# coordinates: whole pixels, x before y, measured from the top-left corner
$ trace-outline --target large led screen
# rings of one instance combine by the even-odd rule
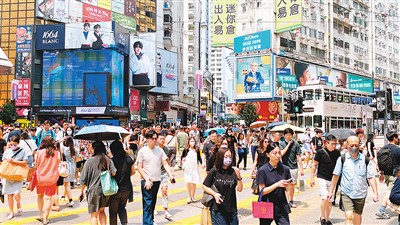
[[[44,51],[43,56],[42,99],[42,106],[81,106],[106,105],[110,104],[114,106],[123,106],[124,100],[123,90],[124,84],[124,56],[110,49],[102,49],[100,50],[82,50],[60,51]],[[105,83],[93,82],[98,75],[98,81],[103,80]],[[92,90],[97,89],[97,93]],[[98,99],[95,98],[97,94]]]

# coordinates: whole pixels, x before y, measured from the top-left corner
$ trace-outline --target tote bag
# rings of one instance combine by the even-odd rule
[[[252,213],[254,218],[271,219],[275,218],[274,217],[274,207],[272,202],[262,202],[261,200],[264,187],[260,191],[259,197],[257,202],[255,201],[252,202]]]
[[[101,172],[100,176],[100,180],[103,194],[106,196],[110,196],[115,194],[117,193],[119,188],[117,183],[113,177],[112,176],[109,170],[109,163],[108,165],[108,170]]]
[[[199,224],[204,225],[212,225],[212,221],[211,216],[210,208],[206,207],[204,207],[201,212],[201,223]]]
[[[17,181],[22,181],[27,178],[28,173],[29,169],[28,166],[25,165],[25,166],[13,164],[7,161],[3,161],[0,166],[0,176],[8,180]]]

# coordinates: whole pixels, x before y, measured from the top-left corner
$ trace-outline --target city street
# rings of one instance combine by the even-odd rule
[[[158,213],[155,217],[155,223],[160,224],[199,224],[202,205],[200,202],[189,204],[185,203],[187,198],[186,185],[183,179],[183,174],[181,170],[176,170],[175,174],[177,182],[175,185],[169,185],[169,191],[170,195],[169,200],[169,211],[173,216],[171,221],[164,219],[164,215],[160,193],[156,208]],[[307,186],[305,191],[298,192],[295,196],[298,206],[290,215],[291,224],[319,224],[319,208],[320,202],[318,188],[311,189],[309,185],[310,170],[308,169],[305,176],[301,178]],[[89,224],[89,216],[87,212],[87,208],[86,199],[81,203],[77,200],[79,195],[79,188],[74,188],[73,192],[75,204],[73,208],[66,207],[66,202],[60,202],[61,212],[51,212],[50,217],[51,224]],[[32,193],[24,189],[22,195],[22,206],[23,212],[21,216],[16,216],[12,221],[7,221],[6,217],[8,212],[8,208],[6,204],[1,204],[1,214],[0,221],[4,224],[40,224],[35,220],[37,213],[36,192]],[[240,170],[243,176],[244,188],[243,192],[238,194],[238,203],[240,224],[257,224],[258,220],[253,218],[251,212],[251,202],[257,199],[250,191],[251,182],[250,175],[250,169],[246,171]],[[139,174],[137,173],[132,178],[134,189],[134,202],[128,203],[127,207],[129,220],[129,224],[142,224],[142,213],[141,198],[139,182]],[[371,189],[366,202],[363,217],[363,224],[397,224],[397,214],[389,213],[393,217],[389,220],[380,220],[376,219],[374,214],[378,208],[378,203],[373,203]],[[344,224],[344,215],[337,207],[333,207],[331,215],[331,221],[335,224]],[[385,184],[379,183],[379,191],[380,199],[384,195],[386,188]],[[199,184],[196,191],[196,199],[201,199],[203,190]],[[201,171],[204,179],[205,172]],[[252,168],[250,163],[247,168]],[[251,161],[250,155],[248,160]]]

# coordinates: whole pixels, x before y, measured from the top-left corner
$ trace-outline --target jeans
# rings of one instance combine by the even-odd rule
[[[145,180],[141,180],[142,201],[143,211],[143,225],[153,225],[154,221],[154,211],[157,199],[157,195],[160,185],[160,181],[154,181],[152,187],[148,190],[144,189],[145,182],[146,184]]]
[[[274,215],[274,219],[259,219],[260,221],[259,225],[269,225],[273,222],[271,221],[275,221],[276,224],[281,225],[290,225],[289,216],[290,215],[286,214],[284,215]]]
[[[247,166],[247,155],[245,151],[244,153],[240,154],[239,155],[239,160],[237,164],[238,169],[239,168],[240,164],[242,161],[243,159],[244,163],[244,168],[248,167]]]
[[[222,213],[216,210],[211,209],[211,211],[212,225],[238,225],[239,223],[237,213],[237,211],[230,213]]]
[[[110,225],[117,225],[117,215],[118,215],[122,225],[126,225],[128,222],[126,207],[130,192],[129,190],[127,191],[123,191],[116,194],[110,197],[109,204],[109,209]]]
[[[256,150],[258,146],[255,146],[251,145],[251,150],[252,160],[254,164],[255,158],[255,156]]]

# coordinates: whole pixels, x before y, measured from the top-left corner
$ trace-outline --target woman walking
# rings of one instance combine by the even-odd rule
[[[65,163],[68,165],[69,169],[69,175],[63,179],[64,190],[64,194],[62,197],[66,196],[68,200],[67,206],[69,207],[73,207],[74,203],[72,199],[71,186],[71,182],[75,182],[76,170],[76,165],[75,160],[78,156],[78,152],[76,151],[73,139],[71,136],[67,136],[64,140],[60,145],[61,153],[65,159]]]
[[[91,217],[91,225],[97,225],[99,221],[100,225],[105,225],[107,221],[106,215],[104,209],[108,204],[109,198],[103,195],[102,189],[100,181],[100,174],[104,171],[109,170],[113,177],[116,173],[116,169],[113,162],[107,155],[106,148],[102,141],[97,141],[92,144],[92,149],[89,149],[89,151],[93,151],[93,157],[89,158],[84,165],[81,175],[81,197],[86,187],[87,187],[86,193],[88,206],[88,211]]]
[[[237,141],[239,160],[237,164],[238,169],[243,159],[244,165],[243,170],[248,170],[246,169],[247,163],[247,158],[246,141],[243,133],[239,133]]]
[[[36,168],[36,185],[38,197],[37,197],[39,213],[37,220],[42,222],[45,225],[49,223],[48,219],[52,203],[51,200],[51,196],[55,195],[57,187],[56,184],[59,177],[59,173],[58,168],[60,160],[60,153],[56,148],[56,144],[54,140],[51,136],[45,136],[42,140],[40,147],[35,156]]]
[[[119,140],[115,140],[110,146],[110,149],[113,156],[112,160],[117,170],[115,177],[114,177],[118,184],[119,188],[118,193],[112,196],[109,201],[109,209],[110,225],[117,225],[117,214],[119,217],[122,225],[128,225],[128,220],[126,207],[129,197],[133,198],[133,194],[132,185],[130,177],[135,174],[134,162],[132,158],[124,151],[123,144]]]
[[[6,218],[10,220],[14,218],[14,199],[17,207],[17,211],[19,215],[22,213],[21,202],[21,196],[20,194],[22,190],[23,181],[16,181],[10,180],[3,178],[2,181],[3,188],[2,193],[3,195],[7,195],[9,211],[9,215]],[[26,166],[27,164],[28,157],[26,152],[23,148],[19,148],[20,137],[16,136],[11,136],[10,141],[10,148],[4,151],[2,160],[7,161],[15,165]]]
[[[201,159],[199,150],[197,147],[197,145],[195,137],[191,137],[188,142],[189,144],[189,148],[184,150],[182,154],[183,162],[183,168],[185,183],[187,183],[187,188],[189,196],[187,200],[188,204],[196,201],[197,200],[193,197],[195,196],[196,184],[200,184],[200,176],[198,164],[202,165],[202,159]]]

